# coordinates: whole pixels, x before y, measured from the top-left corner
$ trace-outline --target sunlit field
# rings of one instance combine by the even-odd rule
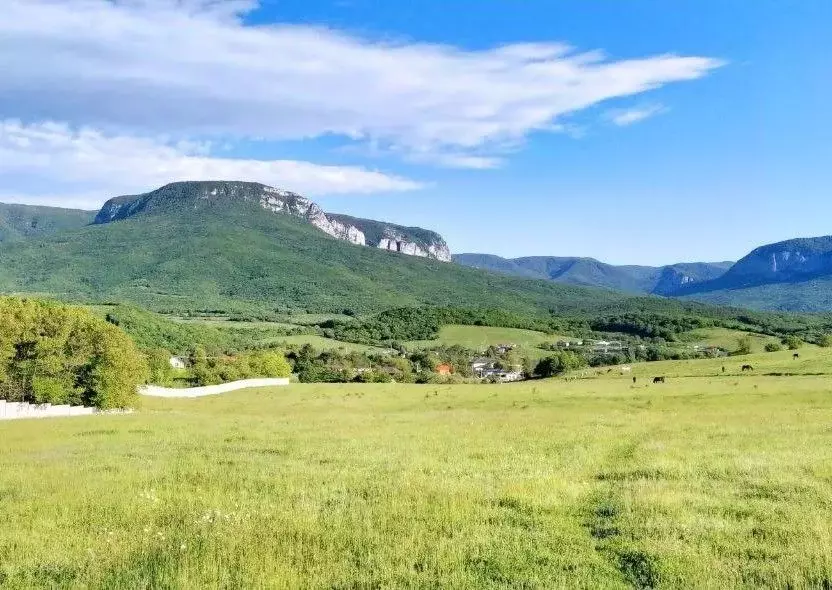
[[[147,400],[135,415],[0,423],[0,587],[7,588],[574,588],[828,588],[832,577],[832,380],[822,376],[734,376],[670,377],[665,385],[634,384],[627,378],[539,381],[513,385],[293,385],[280,389],[247,391],[194,400]],[[792,363],[785,353],[768,357],[771,363]]]

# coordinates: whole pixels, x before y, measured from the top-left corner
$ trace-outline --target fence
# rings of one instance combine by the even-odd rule
[[[216,385],[187,388],[168,388],[151,385],[144,386],[139,388],[139,394],[147,396],[156,397],[179,398],[192,398],[219,394],[241,389],[249,388],[262,387],[284,386],[289,384],[289,378],[261,378],[259,379],[250,379],[242,380]]]
[[[0,420],[9,420],[33,418],[84,416],[99,414],[122,413],[130,413],[132,410],[112,410],[104,411],[91,407],[63,405],[39,404],[32,404],[25,402],[9,402],[4,400],[0,400]]]

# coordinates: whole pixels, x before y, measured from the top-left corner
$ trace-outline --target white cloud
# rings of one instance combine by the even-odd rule
[[[606,114],[614,124],[620,126],[627,126],[644,120],[667,110],[663,105],[650,105],[650,106],[635,108],[624,110],[618,110],[610,111]]]
[[[179,137],[261,138],[271,140],[296,139],[334,135],[361,142],[377,142],[400,154],[451,165],[478,168],[494,166],[502,144],[521,140],[535,130],[551,131],[566,116],[609,99],[635,95],[675,82],[700,78],[722,64],[719,60],[696,56],[656,55],[635,59],[609,59],[599,52],[577,53],[560,43],[521,43],[479,51],[416,43],[382,43],[306,26],[247,26],[238,16],[256,5],[252,0],[4,0],[0,28],[0,114],[28,121],[56,120],[134,135],[164,133]]]
[[[210,145],[186,142],[172,143],[164,140],[122,135],[107,135],[92,129],[74,130],[63,124],[49,123],[24,125],[16,121],[0,121],[0,186],[5,186],[6,200],[55,205],[95,208],[108,198],[121,194],[141,193],[176,180],[250,180],[290,189],[307,195],[346,194],[403,191],[421,188],[420,183],[359,167],[325,166],[302,161],[219,158],[206,155]],[[20,189],[12,194],[9,187]]]

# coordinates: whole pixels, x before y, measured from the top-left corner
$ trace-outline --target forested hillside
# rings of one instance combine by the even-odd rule
[[[94,212],[89,211],[18,204],[10,204],[0,203],[0,242],[16,241],[31,237],[44,236],[62,231],[80,228],[92,222],[94,216]]]

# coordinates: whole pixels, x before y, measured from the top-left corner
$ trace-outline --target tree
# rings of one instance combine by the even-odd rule
[[[767,352],[777,352],[782,350],[782,346],[779,344],[775,342],[770,342],[765,345],[764,350]]]
[[[170,363],[171,354],[168,350],[160,348],[155,348],[145,353],[149,369],[149,381],[154,384],[161,385],[168,385],[172,382],[173,374],[173,369]]]
[[[789,350],[797,350],[803,346],[803,341],[798,337],[794,335],[789,335],[782,340],[783,344],[786,345]]]
[[[817,342],[818,346],[826,348],[828,347],[832,347],[832,334],[824,334],[819,337]]]
[[[29,299],[13,298],[0,298],[0,387],[0,399],[41,403],[93,405],[102,408],[130,407],[137,402],[137,385],[144,382],[148,373],[147,364],[131,339],[114,323],[109,323],[80,308]]]
[[[252,370],[257,376],[273,378],[283,378],[291,376],[292,368],[283,353],[274,351],[254,353],[250,362]]]
[[[751,354],[753,341],[749,335],[745,335],[737,339],[737,348],[735,352],[736,355],[746,355]]]
[[[564,351],[545,357],[539,361],[534,370],[536,376],[545,378],[554,376],[586,366],[586,359],[580,355],[568,351]]]

